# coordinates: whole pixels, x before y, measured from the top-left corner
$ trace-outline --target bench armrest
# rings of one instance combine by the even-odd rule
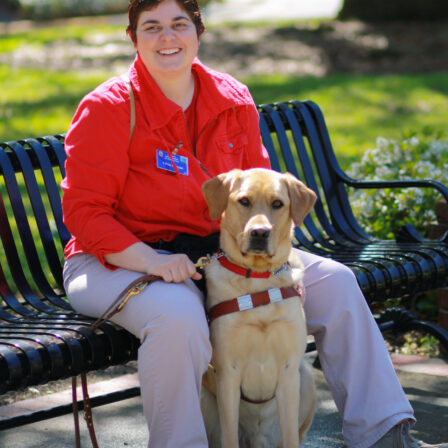
[[[361,181],[351,178],[339,169],[336,173],[339,179],[345,184],[351,187],[359,189],[372,189],[395,188],[433,188],[440,192],[446,201],[448,202],[448,188],[443,184],[437,181],[431,180],[388,180],[366,181]],[[408,224],[401,228],[396,235],[397,241],[409,242],[410,241],[419,242],[427,240],[422,237],[412,225]],[[433,241],[448,242],[448,231],[440,238]]]
[[[344,173],[338,172],[337,174],[340,180],[351,187],[362,189],[372,189],[395,188],[432,188],[439,191],[448,203],[448,187],[437,181],[431,180],[389,180],[367,181],[362,181],[351,178]]]

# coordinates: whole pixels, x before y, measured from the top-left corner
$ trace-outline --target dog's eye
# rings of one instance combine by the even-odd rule
[[[250,200],[246,197],[241,198],[238,202],[241,204],[241,205],[245,207],[249,207],[250,205]]]
[[[284,204],[283,203],[283,202],[279,200],[274,200],[276,201],[273,201],[271,205],[273,209],[278,209],[282,208]]]

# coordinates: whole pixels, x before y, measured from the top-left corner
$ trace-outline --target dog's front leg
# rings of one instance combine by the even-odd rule
[[[216,372],[217,390],[217,400],[219,417],[221,429],[221,448],[238,448],[239,443],[238,438],[239,405],[240,403],[240,383],[239,376],[235,370],[226,368]]]
[[[276,395],[277,405],[283,442],[282,447],[287,448],[297,448],[299,445],[299,411],[300,389],[300,376],[298,363],[293,361],[288,363],[284,366],[284,370],[280,376],[278,385],[276,391]]]

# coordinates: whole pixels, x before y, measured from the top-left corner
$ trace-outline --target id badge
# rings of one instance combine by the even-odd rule
[[[156,151],[157,155],[156,156],[156,164],[157,168],[169,173],[176,174],[176,170],[174,168],[173,163],[168,153],[168,152],[158,149]]]
[[[172,157],[175,164],[177,168],[179,173],[183,175],[188,176],[189,172],[188,161],[188,157],[179,155],[173,155]]]
[[[157,149],[156,160],[156,167],[168,173],[176,174],[176,170],[173,164],[173,161],[179,173],[180,174],[188,176],[189,172],[188,163],[188,159],[186,156],[176,155],[172,155],[172,160],[167,151]]]

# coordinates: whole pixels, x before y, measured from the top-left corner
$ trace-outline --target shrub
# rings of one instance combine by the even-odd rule
[[[360,162],[352,165],[348,174],[354,178],[362,180],[394,180],[427,179],[436,180],[444,184],[448,184],[448,136],[428,130],[417,137],[415,134],[401,140],[389,140],[382,138],[377,138],[377,147],[366,151]],[[391,189],[350,189],[351,203],[359,220],[368,232],[385,239],[392,238],[397,231],[405,224],[412,224],[421,234],[426,235],[429,223],[436,221],[435,210],[435,203],[441,199],[441,195],[434,189],[429,188],[421,189],[417,188]]]
[[[448,5],[446,0],[428,0],[424,2],[420,0],[371,0],[367,2],[363,0],[344,0],[343,7],[339,13],[339,18],[344,19],[353,18],[365,21],[370,21],[375,22],[387,20],[403,21],[408,20],[434,20],[448,18]]]

